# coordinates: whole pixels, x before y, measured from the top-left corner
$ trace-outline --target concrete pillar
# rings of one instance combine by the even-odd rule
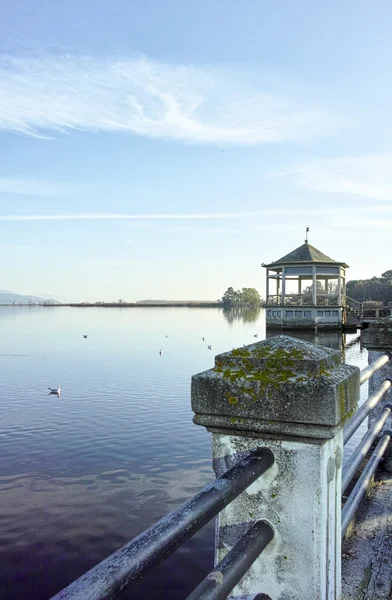
[[[371,364],[387,351],[392,352],[392,318],[390,318],[370,323],[369,328],[362,330],[361,337],[362,344],[368,351],[368,363]],[[369,395],[377,389],[385,379],[392,379],[392,360],[389,361],[369,379],[368,385]],[[378,417],[387,403],[392,403],[392,387],[386,393],[378,404],[369,415],[368,426],[371,427],[374,422]],[[384,426],[384,430],[392,430],[392,416],[389,416]],[[388,455],[391,456],[392,452],[388,448]]]
[[[273,451],[276,461],[270,470],[221,512],[217,520],[215,564],[220,561],[257,519],[267,519],[275,529],[274,539],[231,593],[230,599],[250,600],[262,592],[274,600],[337,600],[341,598],[341,497],[342,429],[347,416],[356,405],[359,394],[359,368],[341,364],[340,352],[285,336],[277,336],[261,342],[217,356],[214,369],[192,377],[192,407],[195,413],[194,422],[212,431],[213,465],[217,477],[244,456],[259,447],[268,447]]]
[[[317,286],[316,271],[316,267],[317,266],[313,265],[312,269],[312,273],[313,291],[313,305],[317,306]]]

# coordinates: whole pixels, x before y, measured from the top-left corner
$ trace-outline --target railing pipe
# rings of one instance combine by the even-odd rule
[[[387,419],[391,412],[392,405],[386,405],[378,418],[364,436],[353,454],[347,464],[343,466],[342,479],[342,494],[344,493],[356,472],[360,464],[369,451],[374,441],[381,431]]]
[[[343,443],[345,445],[368,415],[376,406],[391,386],[392,382],[390,379],[386,379],[376,391],[371,394],[368,398],[361,406],[354,415],[348,422],[344,428],[344,436]]]
[[[274,537],[274,531],[271,525],[267,521],[259,520],[251,528],[236,544],[229,552],[187,598],[186,600],[225,600],[235,586],[249,569],[253,563]]]
[[[371,376],[385,365],[391,358],[391,353],[387,351],[375,361],[371,364],[364,368],[360,373],[360,385],[367,381]]]
[[[266,448],[260,448],[238,463],[196,495],[111,555],[54,596],[52,600],[115,600],[134,582],[172,553],[185,541],[191,537],[274,464],[274,453]]]
[[[349,497],[342,511],[342,520],[341,533],[343,538],[352,519],[363,498],[373,476],[387,448],[391,438],[391,431],[383,435],[371,457]]]

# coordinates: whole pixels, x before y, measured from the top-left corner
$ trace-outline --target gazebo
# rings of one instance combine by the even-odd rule
[[[278,260],[268,264],[261,264],[266,270],[266,319],[267,327],[294,328],[313,328],[317,326],[337,329],[341,328],[345,320],[346,270],[349,266],[343,262],[336,261],[325,255],[306,240],[304,244]]]

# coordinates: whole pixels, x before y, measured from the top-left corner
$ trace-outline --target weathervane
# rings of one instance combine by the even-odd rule
[[[308,237],[309,227],[306,227],[306,236],[305,243],[308,243]]]

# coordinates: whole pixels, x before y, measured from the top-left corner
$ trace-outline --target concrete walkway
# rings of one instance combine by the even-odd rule
[[[366,499],[358,511],[354,523],[350,525],[347,535],[343,543],[342,554],[342,577],[343,587],[342,600],[392,600],[392,474],[384,471],[379,471]]]

